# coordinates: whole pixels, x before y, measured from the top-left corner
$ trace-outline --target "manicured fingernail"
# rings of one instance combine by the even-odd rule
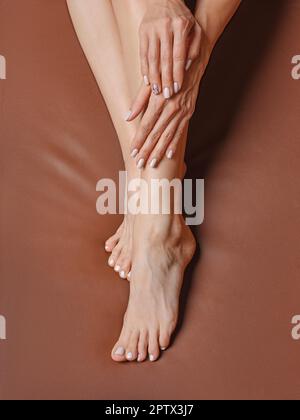
[[[152,363],[155,359],[153,355],[149,355],[149,359]]]
[[[132,111],[130,110],[129,110],[126,115],[125,117],[125,121],[128,121],[132,115]]]
[[[125,354],[125,349],[122,347],[118,347],[116,351],[115,350],[115,355],[122,356]]]
[[[120,276],[122,279],[126,279],[126,275],[125,271],[121,271],[120,274]]]
[[[134,158],[136,157],[139,151],[138,149],[134,149],[131,153],[131,157]]]
[[[121,268],[118,264],[115,268],[115,271],[118,272],[122,269]]]
[[[147,87],[148,85],[149,87],[150,83],[149,79],[147,75],[144,75],[144,82]]]
[[[150,164],[150,167],[153,168],[155,168],[157,165],[157,159],[156,158],[152,159],[152,160]]]
[[[137,165],[138,170],[139,169],[142,169],[144,167],[145,161],[144,159],[140,159]]]
[[[167,154],[167,158],[171,160],[173,158],[174,154],[174,153],[171,149]]]
[[[115,263],[113,259],[111,257],[108,262],[108,263],[110,267],[114,267]]]
[[[174,91],[176,95],[180,90],[180,87],[178,82],[174,82]]]
[[[192,60],[190,59],[189,59],[186,64],[185,70],[188,71],[190,68],[192,64]]]
[[[171,95],[171,92],[169,87],[165,87],[163,92],[165,100],[166,99],[170,99]]]
[[[164,347],[160,349],[162,350],[163,351],[164,351],[168,348]]]
[[[133,356],[132,352],[128,352],[130,353],[127,353],[126,357],[128,360],[132,360]]]
[[[160,90],[157,84],[154,84],[152,87],[152,91],[154,95],[159,95],[160,91]]]

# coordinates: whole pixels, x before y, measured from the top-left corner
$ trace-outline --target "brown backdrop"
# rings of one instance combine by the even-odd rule
[[[173,347],[155,364],[114,364],[110,359],[110,352],[119,332],[128,294],[128,285],[117,278],[107,266],[103,244],[120,222],[120,217],[102,217],[95,214],[96,182],[103,177],[116,177],[122,164],[118,142],[107,112],[73,30],[64,0],[0,0],[0,53],[7,59],[7,80],[0,82],[1,189],[0,202],[0,314],[6,315],[8,339],[0,342],[0,398],[5,399],[88,399],[92,398],[135,399],[300,398],[300,343],[291,339],[291,317],[300,312],[299,286],[300,174],[300,82],[291,79],[291,57],[299,53],[300,0],[246,0],[217,47],[203,85],[191,132],[187,156],[191,176],[206,178],[206,221],[197,234],[201,247],[186,278],[180,327]]]

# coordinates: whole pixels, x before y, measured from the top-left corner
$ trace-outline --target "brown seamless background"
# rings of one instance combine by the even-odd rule
[[[115,364],[110,359],[110,351],[119,333],[128,295],[128,284],[119,280],[107,266],[103,243],[116,229],[122,218],[117,216],[100,217],[95,213],[96,183],[102,177],[117,178],[122,162],[118,141],[106,109],[73,30],[64,0],[0,0],[0,54],[7,58],[7,81],[0,80],[1,193],[0,200],[0,313],[7,317],[8,340],[0,343],[0,399],[214,399],[275,398],[292,399],[300,397],[300,342],[291,340],[291,318],[300,312],[299,286],[300,174],[300,82],[291,79],[291,58],[299,52],[300,0],[245,0],[217,47],[203,83],[198,107],[192,125],[187,156],[191,176],[206,179],[206,221],[196,233],[202,247],[187,274],[182,302],[183,315],[174,345],[156,364]]]

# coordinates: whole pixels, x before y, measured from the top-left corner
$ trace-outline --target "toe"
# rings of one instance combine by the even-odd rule
[[[115,247],[116,247],[120,240],[121,236],[121,229],[119,229],[113,236],[106,241],[105,245],[105,249],[106,251],[111,253]]]
[[[129,335],[125,332],[124,328],[123,330],[118,341],[114,347],[111,355],[112,359],[117,362],[124,362],[127,360],[126,357],[126,349],[128,345],[129,339]]]
[[[160,352],[158,337],[158,331],[154,330],[149,333],[149,341],[148,348],[149,360],[152,362],[156,361],[159,358]]]
[[[162,351],[166,350],[169,346],[170,345],[170,341],[171,337],[168,330],[163,328],[161,328],[160,333],[159,340],[159,344],[160,348]]]
[[[128,345],[126,349],[126,359],[129,361],[134,361],[137,359],[138,355],[138,348],[139,336],[139,332],[137,331],[132,333],[129,340]]]
[[[147,333],[145,332],[141,332],[140,334],[138,346],[138,362],[142,362],[146,360],[147,359],[148,351],[148,346]]]
[[[120,268],[117,264],[117,262],[121,253],[121,248],[119,243],[114,249],[111,255],[111,256],[108,261],[109,266],[115,269],[116,272],[120,271]]]
[[[118,261],[117,262],[117,266],[118,264],[121,268],[119,272],[121,278],[126,280],[131,269],[131,263],[129,255],[125,254],[121,255]]]

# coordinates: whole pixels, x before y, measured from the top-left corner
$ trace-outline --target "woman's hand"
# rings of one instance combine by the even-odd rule
[[[156,95],[162,93],[166,100],[171,98],[173,94],[179,92],[183,84],[185,71],[189,70],[194,60],[199,57],[201,41],[201,29],[190,10],[188,9],[183,0],[161,0],[151,5],[147,11],[140,27],[140,49],[141,69],[145,85],[152,87],[152,92]]]
[[[200,82],[204,73],[208,60],[208,58],[200,62],[195,62],[185,79],[184,83],[180,92],[167,101],[161,96],[151,95],[151,88],[142,86],[132,108],[132,112],[128,121],[132,121],[147,107],[139,126],[131,147],[131,156],[136,159],[137,166],[140,170],[148,164],[154,169],[166,155],[167,159],[172,159],[184,134],[190,119],[194,112],[198,95]]]

